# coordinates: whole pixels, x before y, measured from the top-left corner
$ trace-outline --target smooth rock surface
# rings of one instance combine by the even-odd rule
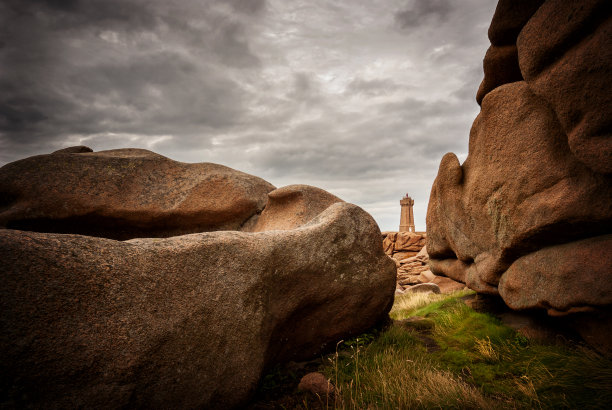
[[[277,189],[262,179],[215,164],[183,164],[148,151],[131,149],[93,152],[85,147],[71,148],[14,162],[0,168],[1,226],[28,230],[0,229],[0,353],[0,407],[19,408],[231,408],[243,405],[255,389],[262,373],[278,363],[312,358],[342,339],[359,334],[386,318],[394,298],[396,263],[383,253],[380,230],[371,216],[361,209],[315,187],[297,185]],[[199,230],[210,231],[177,236],[171,236]]]
[[[319,188],[306,185],[291,185],[271,191],[268,195],[268,202],[265,208],[257,220],[254,227],[248,231],[257,232],[271,230],[281,230],[294,229],[308,222],[324,210],[334,203],[343,202],[341,199]]]
[[[435,276],[431,283],[437,284],[440,289],[440,292],[444,294],[451,293],[457,291],[462,290],[466,288],[465,284],[454,280],[448,277],[440,276]]]
[[[267,196],[275,187],[262,179],[224,166],[210,163],[188,164],[174,161],[150,151],[139,149],[121,149],[97,152],[87,152],[87,147],[71,147],[48,155],[39,155],[10,163],[0,168],[0,227],[41,232],[75,233],[121,240],[139,237],[167,237],[190,233],[219,230],[238,230],[251,219],[256,219],[266,204]]]
[[[523,80],[519,67],[517,49],[516,44],[505,46],[492,46],[488,49],[483,62],[483,66],[485,74],[477,92],[476,99],[478,104],[481,104],[484,96],[494,89],[504,84]]]
[[[516,43],[517,37],[524,26],[545,0],[499,0],[488,31],[488,36],[492,45],[499,46],[511,45]]]
[[[510,307],[516,309],[535,307],[543,308],[558,312],[566,312],[572,309],[578,309],[583,306],[612,305],[612,281],[606,280],[611,274],[612,233],[610,234],[541,249],[518,259],[509,267],[501,278],[499,286],[500,294]],[[582,273],[586,265],[590,271],[586,274]],[[551,265],[557,269],[551,271]]]

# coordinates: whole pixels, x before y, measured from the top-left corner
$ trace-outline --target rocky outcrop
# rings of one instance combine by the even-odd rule
[[[0,171],[0,227],[41,232],[74,233],[122,240],[139,237],[167,237],[196,232],[220,230],[238,230],[244,225],[253,225],[266,204],[267,196],[275,187],[260,178],[243,173],[221,165],[208,163],[192,164],[180,163],[146,150],[126,149],[92,152],[90,148],[79,146],[56,151],[52,154],[31,157],[5,165]]]
[[[464,284],[455,281],[450,278],[434,275],[429,268],[429,256],[426,247],[423,247],[416,256],[409,257],[396,262],[398,266],[397,273],[397,278],[396,293],[399,294],[416,289],[417,285],[429,283],[437,285],[439,292],[446,293],[464,289]]]
[[[111,408],[230,408],[243,405],[255,388],[262,373],[279,362],[305,360],[335,345],[338,340],[360,333],[386,318],[392,303],[395,284],[395,264],[382,251],[379,229],[370,214],[314,187],[294,186],[271,192],[269,213],[264,209],[257,232],[224,231],[206,232],[166,238],[137,238],[125,241],[73,234],[46,233],[0,229],[0,352],[0,388],[3,407],[78,408],[106,407]],[[222,166],[220,175],[207,175],[212,181],[224,177],[231,192],[240,193],[235,186],[251,189],[254,176],[235,184],[234,174]],[[42,164],[49,164],[46,156],[39,157]],[[163,159],[154,160],[169,166]],[[183,180],[185,186],[196,185]]]
[[[417,255],[425,245],[426,233],[401,232],[386,231],[382,233],[383,237],[383,247],[386,254],[397,261]]]
[[[501,0],[488,33],[493,47],[506,47],[507,53],[488,52],[485,58],[485,79],[478,96],[483,105],[470,133],[469,154],[462,165],[454,154],[444,155],[432,189],[427,216],[427,248],[432,272],[463,282],[478,292],[501,295],[505,302],[514,309],[543,308],[553,315],[609,307],[612,303],[612,191],[611,85],[612,37],[610,33],[611,16],[609,2],[592,0],[582,2]],[[498,58],[513,66],[516,55],[521,76],[498,73],[496,78],[488,78],[487,64],[495,66],[489,59]]]
[[[522,80],[522,76],[519,67],[517,49],[516,45],[512,44],[507,46],[492,46],[488,49],[483,62],[483,67],[485,75],[483,80],[480,85],[476,97],[477,103],[482,104],[483,97],[494,89],[505,84]]]
[[[429,272],[429,268],[428,264],[429,258],[425,246],[417,255],[400,260],[397,275],[397,283],[402,286],[418,284],[419,283],[427,282],[433,279],[428,277],[427,278],[420,276],[425,272]]]

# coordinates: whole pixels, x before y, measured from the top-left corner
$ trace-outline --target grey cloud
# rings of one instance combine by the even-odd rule
[[[226,65],[243,68],[252,68],[260,65],[260,59],[251,51],[244,28],[240,23],[234,21],[220,27],[217,38],[221,40],[214,43],[214,51],[221,57],[221,61]]]
[[[482,69],[482,64],[475,64],[468,70],[466,70],[462,85],[460,87],[453,91],[451,95],[461,100],[466,101],[474,101],[475,97],[478,87],[484,76],[483,67]]]
[[[127,1],[113,0],[106,1],[96,0],[37,0],[31,1],[7,0],[7,7],[14,16],[31,18],[31,22],[52,30],[67,31],[73,31],[80,28],[103,27],[138,31],[156,26],[161,21],[152,4],[142,0],[131,0]]]
[[[43,6],[43,5],[48,7],[52,9],[56,9],[64,11],[68,11],[72,10],[79,4],[80,0],[32,0],[31,3],[36,4]],[[12,2],[15,4],[20,2]]]
[[[301,72],[293,74],[293,86],[285,96],[294,108],[296,109],[285,113],[286,115],[293,116],[301,109],[315,109],[320,108],[326,104],[326,102],[322,96],[318,83],[311,73]]]
[[[309,94],[312,90],[311,80],[309,78],[308,74],[304,73],[298,73],[294,74],[295,86],[294,90],[297,95],[301,96],[307,94]]]
[[[5,20],[0,32],[6,44],[0,50],[0,62],[3,68],[0,84],[0,138],[8,147],[31,146],[38,141],[49,143],[74,134],[93,134],[102,132],[151,134],[172,133],[191,135],[232,126],[246,115],[246,104],[252,95],[228,76],[227,68],[258,69],[259,60],[250,49],[247,30],[243,21],[199,2],[183,2],[177,7],[162,1],[39,1],[32,2],[10,1],[0,7]],[[247,14],[261,14],[265,7],[265,1],[246,2],[233,0],[230,6]],[[196,58],[201,54],[207,55],[206,59]]]
[[[431,23],[431,19],[434,18],[440,21],[445,21],[453,8],[449,0],[413,0],[411,6],[404,10],[400,11],[395,14],[395,21],[402,29],[406,29],[420,26],[427,23]]]
[[[365,80],[360,78],[356,78],[349,83],[345,91],[347,93],[361,93],[369,96],[373,96],[390,93],[396,91],[400,88],[405,88],[405,86],[399,85],[391,79],[383,79]]]
[[[10,131],[14,133],[28,133],[31,139],[42,133],[47,136],[69,133],[88,133],[103,129],[113,132],[137,132],[150,133],[169,132],[188,126],[206,125],[215,128],[227,126],[244,114],[239,86],[205,67],[198,66],[174,52],[162,52],[131,61],[84,68],[64,67],[65,71],[59,78],[52,78],[65,86],[69,84],[68,90],[58,90],[54,87],[27,88],[28,84],[22,82],[23,89],[16,89],[15,85],[4,81],[0,82],[0,89],[5,97],[2,111],[10,120]],[[67,114],[71,117],[68,121],[64,121]]]

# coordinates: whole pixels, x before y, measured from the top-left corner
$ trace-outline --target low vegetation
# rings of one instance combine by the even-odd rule
[[[296,391],[300,372],[284,372],[278,368],[264,379],[263,390],[285,389],[278,398],[258,402],[256,408],[335,408],[344,409],[459,408],[609,408],[612,403],[612,359],[604,357],[581,345],[569,343],[538,343],[528,340],[490,315],[474,311],[461,300],[470,292],[460,292],[449,295],[413,294],[398,296],[390,315],[394,322],[386,328],[338,343],[336,352],[310,364],[326,375],[337,388],[337,397],[318,398]],[[284,381],[274,387],[274,379]]]

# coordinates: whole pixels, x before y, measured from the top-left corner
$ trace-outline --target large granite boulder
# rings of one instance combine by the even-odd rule
[[[226,231],[205,232],[165,238],[138,238],[122,241],[92,236],[0,229],[0,394],[2,407],[69,408],[231,408],[245,404],[263,372],[277,363],[310,358],[334,346],[338,340],[361,333],[386,318],[393,301],[396,265],[384,254],[380,239],[381,233],[372,217],[360,208],[313,187],[293,186],[270,192],[272,206],[256,232]],[[295,217],[295,210],[302,210],[301,217]],[[304,204],[317,208],[311,213]]]
[[[445,155],[432,188],[427,217],[427,244],[432,272],[461,281],[479,292],[499,295],[514,309],[545,308],[553,315],[609,307],[612,303],[612,151],[611,21],[610,2],[596,0],[570,2],[558,0],[536,1],[501,0],[489,31],[492,47],[507,48],[507,53],[487,52],[484,65],[496,66],[488,58],[498,58],[504,61],[518,60],[521,78],[514,71],[504,79],[503,72],[493,79],[485,78],[495,70],[487,70],[479,94],[482,106],[470,132],[469,153],[463,164],[451,153]]]
[[[236,230],[254,223],[266,204],[267,196],[275,187],[262,179],[224,166],[210,163],[188,164],[174,161],[150,151],[139,149],[123,149],[95,152],[86,147],[71,147],[51,154],[31,157],[5,165],[0,170],[0,227],[42,232],[75,233],[122,240],[139,237],[166,237],[197,232],[219,230]]]

